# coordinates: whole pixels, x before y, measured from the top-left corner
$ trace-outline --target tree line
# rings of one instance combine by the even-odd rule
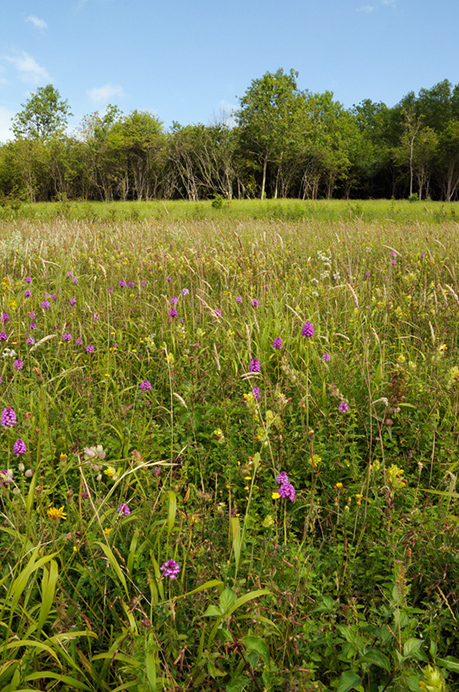
[[[320,197],[365,198],[397,198],[457,200],[459,193],[459,86],[444,80],[431,88],[409,93],[393,108],[367,99],[347,110],[336,100],[331,92],[317,93],[299,90],[297,84],[298,72],[279,70],[254,79],[240,100],[239,108],[229,119],[211,124],[174,125],[168,131],[153,113],[135,110],[126,115],[116,106],[85,116],[77,129],[70,134],[67,130],[70,107],[51,84],[37,89],[13,120],[14,139],[0,146],[0,196],[35,201],[61,199],[118,200],[241,198],[257,197],[315,199]]]

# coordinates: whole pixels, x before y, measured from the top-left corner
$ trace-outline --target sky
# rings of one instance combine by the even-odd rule
[[[12,139],[11,119],[38,88],[51,83],[71,107],[70,130],[77,128],[85,115],[104,112],[108,104],[116,105],[126,114],[136,109],[156,114],[167,130],[175,120],[182,125],[220,121],[228,117],[253,81],[268,72],[297,70],[297,88],[315,93],[329,90],[347,109],[367,98],[393,107],[407,92],[428,88],[447,78],[453,85],[459,83],[459,0],[284,0],[235,0],[231,2],[212,0],[5,0],[0,0],[0,143]]]

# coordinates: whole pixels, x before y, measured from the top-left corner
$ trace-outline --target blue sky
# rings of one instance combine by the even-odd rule
[[[10,120],[37,87],[52,83],[69,102],[73,113],[69,126],[76,128],[85,114],[104,111],[107,103],[117,104],[125,114],[137,109],[155,113],[168,129],[174,120],[181,124],[210,123],[236,106],[253,79],[269,71],[297,69],[299,87],[314,92],[331,91],[346,108],[367,98],[394,106],[407,92],[427,88],[447,78],[454,84],[459,83],[459,0],[285,0],[235,0],[231,2],[166,0],[3,0],[0,12],[0,143],[10,138]]]

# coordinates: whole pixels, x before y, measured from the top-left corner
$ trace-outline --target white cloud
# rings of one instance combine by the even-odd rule
[[[395,6],[397,0],[381,0],[381,3],[384,5],[388,5]]]
[[[369,5],[365,5],[358,8],[358,10],[359,12],[370,13],[374,11],[374,6]]]
[[[50,80],[50,76],[44,67],[40,66],[29,54],[24,51],[18,56],[5,56],[4,59],[14,66],[19,73],[21,81],[28,83],[39,84]]]
[[[8,141],[13,139],[13,134],[11,130],[11,120],[15,114],[10,110],[0,105],[0,143]]]
[[[95,87],[87,91],[90,98],[94,103],[106,103],[114,96],[124,97],[125,93],[123,89],[120,85],[114,85],[108,84],[101,87]]]
[[[26,17],[26,21],[28,21],[32,23],[37,29],[44,30],[48,28],[48,27],[47,23],[43,20],[33,15]]]

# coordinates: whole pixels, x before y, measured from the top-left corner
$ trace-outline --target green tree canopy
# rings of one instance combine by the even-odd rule
[[[43,140],[54,135],[62,134],[68,124],[68,117],[72,114],[67,100],[62,99],[57,89],[53,85],[49,84],[44,87],[39,87],[36,93],[31,96],[26,103],[22,105],[22,109],[13,119],[13,131],[16,138],[24,138],[38,140]]]

